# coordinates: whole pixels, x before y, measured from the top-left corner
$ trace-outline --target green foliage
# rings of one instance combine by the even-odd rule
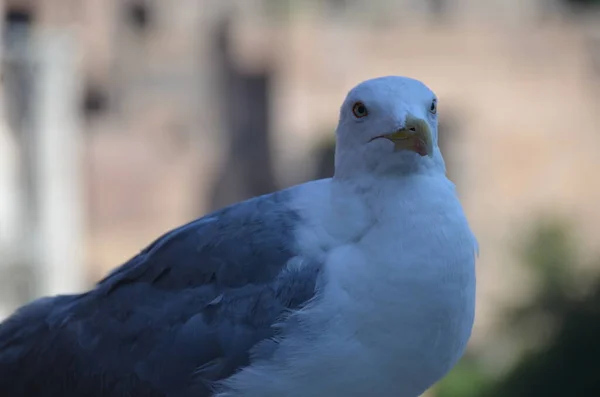
[[[526,351],[516,365],[484,393],[480,397],[571,397],[600,397],[600,365],[598,361],[600,354],[600,279],[592,282],[592,288],[586,291],[578,291],[574,269],[580,266],[576,248],[568,228],[560,222],[555,220],[541,222],[522,251],[525,262],[536,274],[538,281],[537,292],[531,301],[509,314],[509,318],[517,330],[531,318],[551,318],[553,327],[547,341],[540,346]],[[547,332],[545,323],[529,329],[540,334]],[[600,261],[594,267],[599,268]]]
[[[507,323],[515,335],[526,335],[532,343],[526,346],[516,364],[496,379],[490,379],[479,369],[476,357],[465,357],[435,389],[437,397],[600,397],[600,279],[592,280],[591,288],[581,291],[573,270],[581,265],[569,227],[559,220],[544,220],[535,226],[525,244],[519,248],[525,265],[532,271],[536,278],[535,292],[531,300],[507,313]],[[600,269],[600,258],[593,266]]]
[[[524,264],[534,270],[539,280],[538,299],[554,298],[559,302],[564,300],[573,286],[573,280],[572,267],[578,260],[575,246],[568,228],[562,221],[554,219],[542,220],[536,227],[530,238],[522,249],[522,256]]]
[[[600,6],[600,0],[562,0],[562,2],[568,4],[566,5],[581,7],[587,7]]]
[[[571,396],[584,397],[600,397],[600,366],[598,360],[600,354],[600,282],[594,289],[593,293],[583,299],[571,300],[563,306],[567,309],[562,312],[561,325],[551,340],[544,348],[527,354],[501,379],[486,393],[480,396],[485,397],[567,397]]]
[[[482,371],[476,357],[466,355],[462,359],[452,370],[448,375],[437,384],[434,390],[436,397],[479,397],[482,390],[488,388],[491,381],[490,377]]]
[[[506,315],[506,325],[510,327],[524,338],[538,339],[542,333],[547,334],[560,325],[566,313],[570,310],[571,300],[576,291],[576,278],[572,268],[578,267],[579,261],[575,244],[569,227],[564,221],[552,218],[546,218],[535,224],[524,244],[518,248],[521,259],[521,263],[533,273],[534,279],[533,292],[531,300],[509,311]]]

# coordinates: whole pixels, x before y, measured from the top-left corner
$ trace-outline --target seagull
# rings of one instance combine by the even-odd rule
[[[366,80],[350,90],[341,107],[336,134],[335,172],[332,178],[313,181],[228,206],[166,233],[84,293],[40,298],[20,308],[0,325],[0,391],[7,396],[73,397],[77,396],[212,397],[417,397],[446,375],[463,355],[474,324],[477,244],[452,183],[446,176],[444,161],[438,145],[438,98],[424,83],[407,77],[387,76]]]

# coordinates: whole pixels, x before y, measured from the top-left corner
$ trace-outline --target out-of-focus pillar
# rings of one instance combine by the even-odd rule
[[[39,271],[39,296],[80,291],[85,287],[85,272],[83,256],[84,238],[82,187],[82,140],[78,108],[81,85],[77,41],[71,31],[46,29],[37,36],[36,49],[37,76],[35,81],[33,142],[34,150],[34,169],[38,214],[37,225],[36,260]]]

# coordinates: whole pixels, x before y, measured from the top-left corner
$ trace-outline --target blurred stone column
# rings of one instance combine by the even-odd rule
[[[40,278],[38,295],[78,292],[85,287],[85,271],[83,254],[85,241],[84,237],[82,185],[82,141],[79,108],[81,75],[79,68],[79,52],[75,36],[68,29],[41,29],[36,39],[36,68],[33,136],[35,191],[38,217],[37,222],[36,260]]]
[[[268,71],[248,72],[240,69],[231,53],[229,21],[225,21],[217,27],[216,42],[216,57],[218,64],[219,111],[221,116],[220,126],[225,137],[225,157],[215,183],[210,206],[214,209],[251,197],[271,192],[276,189],[270,145],[269,102],[269,91],[270,75]]]
[[[17,239],[18,209],[18,183],[17,179],[18,171],[18,151],[16,139],[6,119],[5,104],[5,69],[6,57],[5,50],[6,44],[3,40],[0,50],[1,61],[0,66],[0,80],[2,88],[0,92],[0,281],[0,320],[8,314],[12,308],[14,297],[13,291],[10,287],[11,280],[7,277],[15,260],[16,253],[14,247]],[[4,32],[5,27],[5,2],[0,0],[0,22],[0,32]]]
[[[4,95],[4,73],[5,55],[4,51],[5,43],[2,43],[0,50],[0,56],[2,60],[0,64],[0,82],[2,86],[0,93],[0,255],[11,255],[7,252],[14,241],[14,229],[16,222],[15,218],[17,213],[16,208],[18,200],[16,198],[17,184],[16,180],[17,170],[17,148],[13,133],[11,132],[6,119]],[[0,0],[0,15],[5,16],[5,6],[4,1]],[[5,32],[4,16],[0,19],[0,32]],[[8,261],[2,260],[0,265],[3,265]]]
[[[1,103],[2,135],[0,152],[0,199],[1,203],[0,220],[1,235],[0,240],[0,317],[7,315],[16,307],[34,296],[36,281],[33,276],[32,247],[26,245],[31,242],[35,212],[32,199],[31,169],[27,150],[30,134],[33,70],[31,60],[31,44],[32,16],[29,8],[19,7],[12,8],[3,3],[2,16],[2,82]]]

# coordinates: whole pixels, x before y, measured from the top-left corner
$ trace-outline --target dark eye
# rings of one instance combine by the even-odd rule
[[[434,98],[431,104],[429,109],[432,114],[436,114],[437,112],[437,100],[435,99]]]
[[[355,117],[360,118],[362,118],[368,115],[368,111],[365,105],[361,102],[356,102],[353,106],[352,111]]]

